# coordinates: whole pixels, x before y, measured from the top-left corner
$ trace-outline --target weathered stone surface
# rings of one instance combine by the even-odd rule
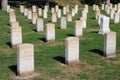
[[[74,31],[74,35],[77,37],[79,37],[83,35],[83,32],[82,21],[78,20],[76,21],[75,22]]]
[[[13,22],[9,25],[12,27],[20,27],[18,22]]]
[[[60,18],[61,18],[61,9],[58,9],[57,13],[57,17]]]
[[[36,28],[37,32],[42,31],[44,31],[44,23],[42,18],[38,19],[37,20],[37,27]]]
[[[81,17],[80,19],[82,23],[82,27],[85,28],[87,27],[86,20],[86,19]]]
[[[27,14],[29,15],[27,15],[28,19],[32,19],[32,11],[29,10]]]
[[[32,7],[32,11],[33,13],[37,12],[37,8],[34,4]]]
[[[9,16],[10,23],[15,22],[16,22],[16,17],[15,13],[13,9],[10,9]]]
[[[61,17],[60,26],[61,29],[66,29],[67,25],[67,21],[66,17]]]
[[[47,11],[45,10],[43,10],[43,18],[47,18],[48,16],[47,15]]]
[[[106,33],[110,31],[109,24],[110,21],[109,17],[103,16],[101,19],[100,29],[98,33],[98,34],[102,34]]]
[[[10,5],[7,5],[7,13],[11,12],[10,11]]]
[[[63,8],[63,14],[67,14],[67,10],[65,6]]]
[[[42,16],[42,8],[38,8],[38,15],[41,16]]]
[[[109,58],[110,57],[115,57],[116,55],[116,32],[107,32],[109,33],[105,33],[104,38],[104,52],[105,56]]]
[[[36,21],[38,17],[37,13],[32,13],[32,23],[35,24],[36,24]]]
[[[11,27],[11,46],[14,47],[19,44],[22,44],[22,31],[21,27]]]
[[[65,44],[65,60],[66,64],[70,65],[74,64],[79,63],[79,38],[75,37],[68,37],[67,39],[66,37]]]
[[[72,21],[72,13],[71,12],[67,12],[67,21],[70,22]]]
[[[24,16],[26,16],[27,18],[28,14],[28,9],[26,8],[24,8]]]
[[[52,22],[57,22],[57,18],[56,13],[57,12],[52,13]]]
[[[18,45],[17,48],[17,75],[22,77],[29,76],[34,74],[34,48],[33,44],[20,44],[22,45]]]
[[[47,23],[49,24],[46,24],[46,41],[49,42],[55,41],[55,24],[51,23]]]
[[[119,23],[120,15],[120,13],[115,13],[114,16],[114,22],[115,24]]]
[[[24,6],[22,5],[20,5],[20,12],[23,13],[24,13]]]

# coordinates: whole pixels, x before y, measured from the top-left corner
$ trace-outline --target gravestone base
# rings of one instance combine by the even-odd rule
[[[55,42],[55,40],[46,40],[46,42]]]
[[[68,65],[73,65],[81,63],[79,62],[81,61],[68,61],[70,62],[66,61],[67,66]]]
[[[73,35],[75,36],[73,37],[82,38],[83,36],[82,35],[80,36]]]
[[[45,31],[39,31],[35,30],[35,32],[41,32],[41,33]]]
[[[34,74],[27,76],[21,77],[23,76],[18,76],[12,77],[12,80],[33,80],[34,78],[39,76],[39,74],[35,73]]]
[[[34,74],[34,71],[30,71],[26,72],[23,72],[19,73],[19,71],[17,75],[21,77],[24,77],[29,76]]]
[[[18,44],[14,45],[10,44],[11,48],[15,48],[19,45],[21,44]]]
[[[116,53],[107,53],[106,52],[105,57],[109,58],[116,57]]]

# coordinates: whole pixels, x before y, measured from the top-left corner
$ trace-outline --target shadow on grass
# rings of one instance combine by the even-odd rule
[[[11,48],[12,48],[11,42],[7,42],[6,44]]]
[[[64,64],[65,64],[65,58],[60,56],[57,56],[52,58],[54,59]]]
[[[90,31],[90,33],[94,33],[98,34],[98,31]]]
[[[44,38],[39,38],[37,39],[44,41],[42,42],[46,42],[46,39]]]
[[[94,17],[92,17],[92,19],[97,19]]]
[[[67,34],[67,36],[74,37],[74,35],[72,34]]]
[[[34,32],[37,32],[37,30],[35,29],[31,30]]]
[[[98,49],[93,49],[88,51],[92,52],[96,54],[100,54],[98,55],[104,56],[104,52]]]
[[[13,66],[8,66],[9,69],[14,72],[17,77],[17,65],[11,65]]]

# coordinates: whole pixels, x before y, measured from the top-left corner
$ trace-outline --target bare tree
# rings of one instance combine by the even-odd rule
[[[1,3],[2,7],[2,10],[7,11],[8,0],[2,0],[2,5]]]

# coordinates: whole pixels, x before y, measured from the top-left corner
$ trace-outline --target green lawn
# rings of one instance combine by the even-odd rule
[[[64,65],[65,45],[65,38],[72,36],[74,32],[74,21],[78,19],[81,15],[82,8],[80,8],[79,13],[73,18],[74,20],[73,22],[69,22],[66,30],[63,30],[59,29],[59,26],[60,18],[56,24],[56,41],[51,43],[48,43],[44,42],[45,36],[45,32],[35,32],[36,25],[31,24],[31,21],[29,20],[25,17],[19,12],[19,9],[16,9],[16,12],[17,20],[22,28],[23,39],[23,43],[30,43],[35,45],[34,49],[35,57],[34,55],[35,63],[35,73],[39,73],[39,77],[35,78],[35,80],[120,80],[120,41],[120,30],[120,24],[113,24],[113,21],[110,22],[110,27],[111,31],[116,31],[117,33],[117,57],[108,59],[102,56],[103,52],[103,44],[104,39],[103,35],[98,35],[99,27],[96,20],[95,19],[94,10],[93,12],[92,7],[89,7],[88,19],[87,23],[87,27],[84,31],[83,37],[80,40],[80,64],[72,66],[66,66]],[[16,72],[17,50],[16,48],[10,48],[9,44],[10,42],[10,38],[9,17],[7,13],[3,11],[0,10],[0,80],[9,80],[15,76],[16,76]],[[49,14],[49,18],[44,20],[45,24],[49,22],[50,22],[51,17]],[[106,13],[104,12],[103,12],[101,13]]]

